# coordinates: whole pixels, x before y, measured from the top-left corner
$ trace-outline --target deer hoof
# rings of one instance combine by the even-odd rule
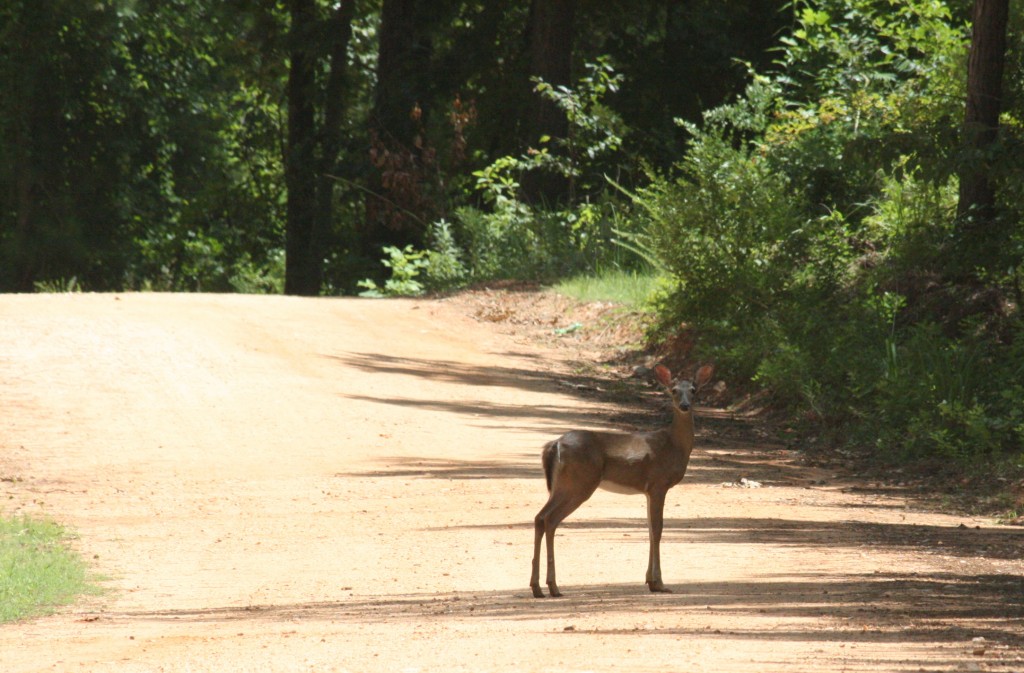
[[[544,598],[546,597],[542,589],[538,586],[531,586],[532,591],[534,598]]]
[[[673,591],[667,587],[661,582],[649,582],[648,584],[649,588],[652,593],[673,593]]]
[[[556,585],[549,585],[549,590],[551,598],[557,598],[562,597],[562,594]]]

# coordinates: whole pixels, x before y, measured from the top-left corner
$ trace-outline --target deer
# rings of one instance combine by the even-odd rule
[[[600,488],[620,494],[642,494],[646,495],[649,536],[649,562],[646,574],[646,584],[651,592],[672,593],[663,583],[660,559],[660,541],[662,536],[666,493],[683,479],[694,447],[694,428],[693,407],[696,396],[713,376],[713,365],[705,365],[698,368],[693,380],[679,380],[673,385],[673,375],[667,367],[659,365],[654,368],[655,379],[670,393],[672,401],[672,421],[670,426],[653,431],[631,433],[607,431],[573,430],[543,445],[542,461],[549,497],[534,519],[535,533],[530,587],[535,598],[545,598],[539,579],[541,541],[546,538],[547,562],[546,582],[551,597],[562,597],[556,582],[554,546],[554,536],[557,526]]]

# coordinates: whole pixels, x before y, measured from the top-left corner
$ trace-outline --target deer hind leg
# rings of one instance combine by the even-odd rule
[[[539,598],[544,597],[539,581],[540,550],[542,539],[546,539],[547,559],[546,583],[551,597],[558,597],[562,595],[557,586],[555,571],[554,534],[558,525],[592,495],[597,488],[597,484],[582,490],[558,489],[557,482],[548,501],[535,518],[534,554],[532,563],[531,586],[534,596]]]
[[[663,528],[663,514],[666,492],[656,491],[647,495],[648,507],[648,518],[650,542],[649,559],[649,564],[646,575],[646,582],[651,592],[671,593],[671,590],[665,587],[662,580],[660,561],[660,544]]]
[[[546,520],[543,515],[544,509],[535,517],[535,529],[534,552],[532,562],[531,580],[530,584],[534,597],[541,598],[545,597],[539,582],[539,559],[542,540],[544,537],[546,526]]]

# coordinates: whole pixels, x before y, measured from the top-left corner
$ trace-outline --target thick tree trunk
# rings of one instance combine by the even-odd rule
[[[428,103],[428,74],[432,48],[430,37],[424,30],[425,8],[423,0],[384,0],[382,8],[379,35],[378,68],[373,114],[375,127],[392,142],[407,148],[413,147],[421,125],[414,111],[418,108],[422,111]]]
[[[961,165],[956,240],[946,272],[951,282],[951,296],[957,309],[945,317],[944,322],[956,332],[969,316],[980,316],[988,320],[1001,314],[1003,303],[999,290],[990,286],[990,282],[985,276],[985,269],[999,268],[1002,272],[1007,230],[997,213],[997,194],[992,175],[993,148],[998,138],[1009,4],[1008,0],[975,0],[973,11],[973,31],[969,55],[966,106],[963,131],[963,154]]]
[[[423,131],[430,108],[431,59],[433,52],[429,21],[437,10],[429,0],[383,0],[379,38],[377,82],[371,120],[371,138],[370,159],[374,169],[368,181],[371,195],[367,197],[365,218],[360,247],[365,256],[380,258],[383,245],[403,246],[410,243],[419,244],[424,223],[433,217],[433,204],[425,192],[429,178],[433,156],[426,146]]]
[[[315,0],[290,0],[291,26],[289,38],[290,67],[287,91],[288,105],[287,147],[285,157],[285,178],[288,195],[287,200],[285,294],[318,295],[321,287],[322,254],[315,245],[316,197],[316,136],[314,96],[316,55],[313,40],[317,18]]]
[[[1009,0],[975,0],[973,14],[973,29],[968,66],[967,96],[964,129],[966,156],[960,174],[958,213],[962,226],[972,231],[972,235],[985,236],[983,228],[993,220],[995,213],[996,193],[990,177],[986,152],[997,139],[1002,97],[1002,82],[1005,58]]]
[[[577,0],[532,0],[527,29],[527,45],[530,78],[538,77],[554,87],[571,84],[574,27]],[[526,121],[524,142],[534,146],[542,136],[565,139],[570,131],[565,113],[549,100],[533,93]],[[569,182],[564,176],[534,171],[523,179],[523,195],[528,201],[554,203],[565,200],[568,194]]]
[[[73,90],[74,83],[66,86],[57,58],[32,58],[53,43],[67,17],[66,13],[57,13],[40,3],[22,2],[13,9],[14,18],[4,37],[15,59],[17,76],[5,84],[5,93],[14,104],[4,110],[9,114],[10,134],[2,139],[8,145],[2,149],[12,162],[13,235],[8,238],[9,249],[0,251],[0,259],[6,268],[0,269],[3,285],[18,292],[33,292],[36,280],[47,280],[47,274],[60,273],[75,267],[61,261],[62,244],[73,241],[73,234],[63,228],[64,215],[74,211],[66,205],[73,200],[67,196],[63,178],[66,164],[64,110],[61,95],[64,90]]]
[[[354,10],[354,0],[344,0],[336,6],[327,26],[328,54],[329,71],[324,88],[325,97],[322,126],[319,133],[316,191],[316,208],[312,244],[318,251],[325,247],[328,233],[334,231],[334,197],[336,182],[334,177],[342,144],[342,127],[348,99],[348,49],[352,34],[352,21]]]

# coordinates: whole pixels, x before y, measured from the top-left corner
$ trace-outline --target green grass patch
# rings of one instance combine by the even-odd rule
[[[661,275],[653,272],[640,272],[615,269],[600,272],[595,275],[581,275],[560,281],[552,288],[558,293],[584,301],[606,301],[621,304],[631,308],[643,308],[660,284]]]
[[[79,595],[99,593],[99,589],[91,580],[84,561],[67,546],[70,535],[62,526],[51,521],[33,519],[24,515],[11,518],[0,517],[0,623],[52,612],[56,607],[73,602]]]

